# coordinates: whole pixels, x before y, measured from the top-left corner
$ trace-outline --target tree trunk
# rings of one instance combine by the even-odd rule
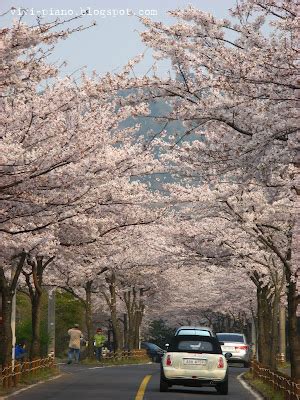
[[[136,288],[132,287],[129,291],[125,292],[123,297],[125,304],[127,312],[128,320],[128,345],[130,350],[135,349],[139,347],[140,335],[140,329],[143,317],[144,309],[144,300],[143,302],[144,288],[139,289],[139,297],[138,297]]]
[[[14,294],[15,293],[19,278],[21,272],[27,255],[25,251],[23,251],[18,255],[19,259],[18,264],[13,272],[10,280],[6,278],[3,268],[0,268],[0,290],[2,301],[2,317],[3,319],[2,330],[0,333],[0,355],[2,366],[7,365],[11,363],[12,355],[12,333],[11,326],[12,306],[12,302]]]
[[[128,317],[126,313],[123,316],[124,332],[124,348],[125,350],[129,350],[129,343],[128,326]]]
[[[111,317],[113,330],[114,342],[114,350],[117,351],[122,350],[123,346],[122,333],[119,321],[118,320],[116,310],[114,306],[111,310]]]
[[[8,288],[2,290],[2,315],[3,321],[1,334],[0,339],[0,351],[1,361],[2,367],[11,363],[12,355],[12,337],[11,322],[12,306],[12,302],[13,296]]]
[[[128,312],[128,322],[129,320],[128,327],[128,344],[129,350],[132,350],[134,347],[134,315],[131,311],[130,314]]]
[[[128,345],[128,349],[131,350],[134,348],[134,336],[135,322],[136,300],[136,292],[135,288],[133,288],[125,292],[123,297],[125,304],[127,313],[128,329],[128,335],[127,333],[128,339],[127,341]]]
[[[109,308],[111,315],[111,320],[113,332],[114,342],[114,350],[117,351],[123,349],[123,336],[117,314],[117,305],[116,282],[116,277],[113,271],[110,276],[105,278],[108,285],[109,291],[109,295],[103,293],[104,296]]]
[[[258,313],[258,358],[261,363],[265,365],[269,366],[271,362],[272,355],[271,355],[274,350],[272,346],[271,331],[272,333],[272,312],[271,312],[268,300],[268,288],[259,286],[257,289]]]
[[[92,318],[92,297],[91,299],[92,293],[92,282],[87,282],[86,287],[85,285],[86,298],[86,302],[85,306],[86,312],[85,318],[86,316],[86,325],[88,342],[87,353],[88,358],[93,358],[94,356],[94,330]]]
[[[55,257],[51,257],[44,263],[44,256],[36,256],[35,259],[27,259],[27,264],[31,267],[31,271],[27,273],[24,269],[22,272],[25,278],[26,283],[31,301],[32,323],[32,340],[30,350],[30,359],[32,360],[36,358],[41,356],[40,332],[41,320],[41,303],[43,291],[42,287],[43,285],[43,275],[46,268],[52,261]]]
[[[273,351],[270,352],[270,367],[275,370],[277,366],[277,357],[279,346],[279,310],[280,298],[278,294],[276,293],[272,304],[271,315],[272,318],[271,323],[271,328],[270,343],[272,347],[271,348]]]
[[[42,293],[36,292],[32,298],[31,297],[32,317],[32,340],[30,350],[30,359],[32,360],[41,356],[40,337],[41,314],[41,301]]]
[[[299,295],[297,296],[297,287],[295,282],[291,282],[288,286],[288,294],[287,292],[288,300],[288,320],[289,342],[289,349],[291,368],[291,377],[297,381],[297,383],[300,383],[300,336],[297,331],[297,308],[299,305]]]

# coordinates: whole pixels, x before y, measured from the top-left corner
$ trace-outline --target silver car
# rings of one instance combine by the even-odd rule
[[[175,336],[182,335],[192,335],[207,336],[216,337],[216,336],[212,329],[208,327],[204,326],[183,326],[179,328],[178,328],[175,333]]]
[[[236,362],[243,363],[245,367],[249,368],[250,356],[250,347],[247,342],[245,335],[240,333],[217,333],[216,335],[221,345],[222,350],[223,354],[230,352],[232,355],[229,362]]]

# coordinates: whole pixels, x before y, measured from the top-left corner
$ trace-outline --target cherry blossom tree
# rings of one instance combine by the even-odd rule
[[[10,328],[10,304],[22,269],[27,259],[27,266],[31,263],[32,271],[23,270],[29,284],[28,273],[36,277],[34,264],[43,257],[47,257],[46,253],[36,254],[34,262],[28,258],[29,252],[35,246],[38,236],[56,229],[58,233],[61,223],[96,207],[111,203],[109,185],[115,186],[127,184],[131,176],[151,172],[158,164],[135,135],[139,127],[120,128],[120,124],[130,117],[146,108],[142,103],[137,107],[119,107],[110,94],[98,94],[95,89],[100,83],[83,76],[81,85],[77,85],[68,78],[54,81],[47,85],[43,85],[46,78],[56,78],[58,70],[46,63],[45,59],[48,53],[37,46],[52,43],[67,36],[71,31],[50,33],[59,23],[28,27],[20,23],[10,29],[2,29],[1,34],[1,49],[4,55],[1,106],[1,150],[4,157],[1,167],[1,209],[2,217],[0,230],[4,245],[3,262],[1,266],[1,285],[4,322],[4,363],[9,362],[11,333]],[[20,262],[10,282],[10,259],[19,254]],[[38,268],[41,273],[31,301],[40,297],[43,268]]]
[[[16,290],[18,280],[30,250],[35,247],[38,241],[36,236],[30,235],[25,239],[26,231],[34,231],[33,226],[24,228],[18,220],[15,227],[21,234],[17,240],[10,235],[15,232],[9,228],[10,222],[20,214],[26,218],[31,212],[34,216],[37,212],[36,207],[30,211],[34,196],[29,183],[42,173],[42,169],[38,169],[38,163],[29,169],[30,158],[34,158],[33,154],[25,156],[24,143],[25,137],[31,126],[31,122],[37,117],[32,110],[31,117],[25,115],[26,103],[33,104],[37,97],[36,89],[44,80],[55,77],[58,71],[56,67],[47,63],[46,58],[52,52],[52,47],[58,40],[67,38],[70,34],[83,28],[68,29],[58,30],[65,21],[56,21],[49,23],[38,22],[36,26],[27,26],[19,20],[10,28],[1,28],[0,33],[1,74],[0,81],[0,103],[1,115],[0,119],[1,133],[0,147],[2,156],[1,163],[1,226],[0,230],[3,246],[1,254],[1,284],[3,328],[1,334],[1,362],[7,365],[11,356],[11,336],[10,321],[12,298]],[[16,267],[10,264],[10,260],[18,261]],[[27,149],[31,145],[29,140],[27,144]],[[19,185],[24,185],[22,189]]]
[[[118,308],[120,288],[125,281],[124,271],[128,271],[139,262],[140,256],[145,257],[144,240],[146,236],[145,230],[164,216],[164,208],[157,206],[159,196],[149,191],[146,185],[137,182],[131,183],[127,180],[116,179],[116,182],[111,181],[105,195],[109,194],[110,202],[104,205],[102,203],[77,217],[62,223],[59,236],[60,237],[61,251],[55,261],[56,268],[52,279],[58,280],[57,286],[65,289],[77,297],[84,305],[86,312],[86,323],[89,346],[88,352],[91,358],[93,354],[93,322],[92,318],[97,302],[97,297],[103,297],[109,309],[114,331],[115,346],[117,350],[123,348],[123,337],[118,317]],[[135,273],[131,273],[132,278]]]
[[[296,92],[297,86],[296,5],[287,0],[241,0],[231,11],[231,19],[218,19],[193,7],[169,12],[178,22],[170,26],[142,18],[147,31],[140,34],[144,43],[155,50],[155,57],[171,59],[173,72],[169,78],[132,78],[131,73],[140,56],[129,62],[120,74],[89,78],[83,75],[80,85],[68,78],[54,81],[41,88],[41,81],[57,77],[57,69],[45,62],[46,52],[36,47],[42,44],[52,44],[72,31],[52,32],[56,24],[46,24],[31,28],[19,23],[12,28],[0,31],[3,73],[0,84],[3,89],[0,102],[2,135],[0,145],[4,159],[1,169],[1,210],[4,216],[0,229],[3,236],[4,249],[0,272],[0,286],[5,304],[5,363],[9,358],[9,303],[23,269],[34,304],[44,281],[64,288],[81,300],[85,307],[90,354],[92,354],[92,322],[93,302],[102,294],[111,314],[117,347],[122,347],[122,334],[119,319],[120,310],[128,314],[130,347],[136,344],[141,323],[165,314],[174,322],[197,320],[209,310],[225,314],[230,307],[235,317],[246,311],[250,315],[256,289],[260,348],[276,346],[277,305],[287,297],[289,319],[292,377],[300,379],[300,347],[296,329],[296,313],[299,306],[299,269],[291,250],[297,237],[292,235],[295,219],[297,161],[295,157],[297,149]],[[161,186],[168,197],[163,198],[136,181],[155,172],[168,172],[178,183]],[[124,128],[125,121],[135,116],[154,119],[162,124],[162,131],[153,135],[148,142],[138,136],[139,124]],[[163,100],[169,106],[157,115],[152,115],[151,103]],[[184,131],[169,135],[166,129],[174,121],[182,122]],[[268,351],[259,358],[272,366],[274,357]],[[154,270],[162,275],[151,286],[147,283]],[[11,260],[18,263],[10,280]],[[158,147],[160,151],[160,163],[153,155]],[[271,342],[266,343],[267,332],[272,331]],[[148,304],[145,293],[151,294]]]
[[[141,19],[148,29],[140,35],[145,44],[155,50],[155,57],[171,59],[174,75],[163,80],[157,77],[127,80],[127,88],[141,88],[134,95],[130,94],[126,100],[131,104],[141,101],[151,102],[162,99],[170,105],[170,112],[151,116],[162,122],[164,127],[172,121],[182,121],[185,128],[167,147],[162,141],[161,145],[168,149],[165,159],[178,176],[203,183],[226,182],[230,184],[265,186],[270,192],[267,197],[273,196],[273,189],[277,190],[277,206],[287,198],[291,202],[286,210],[282,207],[283,220],[288,221],[284,228],[272,225],[273,202],[263,202],[269,209],[270,221],[265,221],[263,226],[252,226],[252,233],[256,235],[266,252],[271,253],[275,264],[281,264],[285,274],[288,305],[292,376],[299,380],[300,346],[296,328],[299,293],[298,289],[299,269],[297,262],[291,262],[292,246],[292,233],[295,222],[297,194],[295,190],[298,186],[294,177],[298,175],[296,152],[299,146],[296,107],[298,83],[297,20],[297,5],[291,1],[255,0],[241,0],[231,11],[231,19],[219,19],[193,7],[171,11],[170,15],[176,18],[177,22],[170,26],[147,19]],[[114,84],[117,88],[125,82],[115,78]],[[230,218],[236,221],[235,210],[231,210]],[[253,218],[261,218],[255,215],[258,206],[255,202]],[[293,249],[298,248],[296,235]]]
[[[277,347],[278,341],[278,331],[277,327],[279,304],[286,301],[286,263],[289,257],[290,249],[290,242],[289,233],[293,218],[287,210],[293,207],[293,203],[288,199],[283,200],[278,194],[278,190],[273,189],[273,193],[266,189],[257,190],[257,185],[249,186],[245,189],[237,185],[228,185],[222,184],[210,189],[208,185],[181,188],[176,185],[168,185],[178,203],[184,204],[181,208],[182,217],[177,223],[177,228],[172,229],[174,238],[184,249],[181,259],[187,265],[213,265],[235,268],[239,276],[239,269],[243,270],[250,287],[254,284],[257,288],[258,320],[259,338],[261,342],[259,348],[259,356],[261,361],[269,365],[274,365],[276,361],[274,354],[264,349]]]

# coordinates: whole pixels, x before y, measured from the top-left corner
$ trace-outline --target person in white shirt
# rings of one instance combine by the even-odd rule
[[[83,339],[83,335],[80,329],[78,324],[75,324],[74,327],[68,330],[68,335],[70,336],[69,345],[68,360],[68,364],[71,364],[73,359],[74,358],[76,362],[79,362],[80,354],[80,350],[81,340]]]

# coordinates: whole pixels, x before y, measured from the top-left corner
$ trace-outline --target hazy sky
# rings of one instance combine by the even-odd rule
[[[201,9],[212,13],[219,17],[226,17],[227,9],[235,5],[235,0],[111,0],[29,0],[19,1],[1,0],[0,13],[7,11],[13,6],[17,8],[14,17],[11,12],[0,18],[0,26],[11,24],[14,18],[18,17],[18,7],[26,8],[30,14],[23,21],[30,23],[35,16],[45,14],[45,20],[54,20],[56,13],[68,13],[73,16],[81,14],[82,10],[88,10],[92,15],[81,17],[79,24],[89,25],[94,20],[98,25],[80,33],[76,33],[66,40],[57,45],[52,60],[59,62],[68,61],[67,72],[72,72],[85,65],[87,66],[86,71],[90,73],[94,70],[101,74],[111,70],[116,72],[130,59],[146,50],[139,38],[138,31],[143,31],[143,27],[139,22],[137,17],[127,15],[129,9],[138,14],[155,14],[151,18],[159,21],[168,22],[173,21],[165,12],[178,7],[182,8],[190,4]],[[145,60],[137,69],[138,74],[145,73],[152,64],[151,51],[146,52]],[[168,63],[163,63],[160,67],[161,74],[165,74],[169,68]],[[60,17],[66,19],[65,15]],[[107,15],[111,13],[117,15]]]

